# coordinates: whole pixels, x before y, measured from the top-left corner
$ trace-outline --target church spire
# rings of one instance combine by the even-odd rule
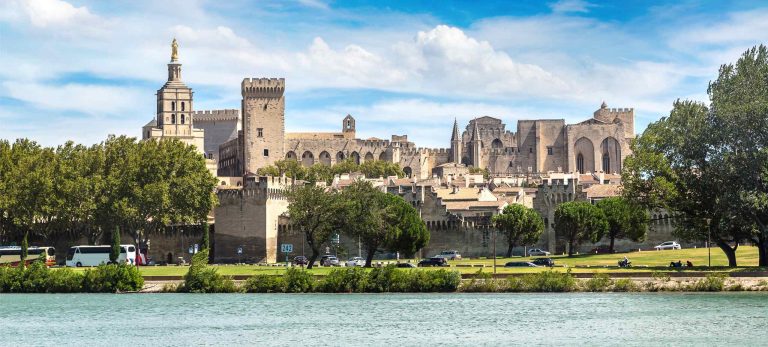
[[[460,140],[459,139],[459,135],[457,119],[455,118],[451,140],[452,141]]]
[[[477,124],[477,120],[476,117],[473,121],[473,128],[471,136],[471,140],[474,141],[478,141],[480,140],[478,127]]]
[[[451,146],[452,162],[459,164],[461,163],[462,149],[462,139],[459,133],[457,119],[455,118],[451,140]]]
[[[177,82],[175,83],[181,82],[181,65],[178,61],[178,44],[175,38],[174,38],[171,44],[171,60],[168,66],[168,82]]]
[[[473,126],[471,138],[472,156],[472,165],[477,168],[480,168],[482,164],[482,144],[479,133],[477,121],[477,117],[473,121]]]

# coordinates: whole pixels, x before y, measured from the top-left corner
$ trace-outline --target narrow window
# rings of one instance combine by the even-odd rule
[[[262,136],[263,138],[263,128],[257,128],[257,137],[261,138]]]
[[[531,148],[533,147],[529,148],[529,153],[533,153],[533,148]]]
[[[553,148],[551,147],[547,147],[547,151],[548,155],[553,155]]]
[[[171,102],[171,107],[172,111],[175,111],[176,105],[174,101]]]
[[[584,169],[584,159],[582,154],[580,152],[577,157],[577,171],[582,174],[584,174],[585,170]]]
[[[610,162],[610,158],[608,154],[607,153],[603,155],[603,171],[606,173],[611,173]]]
[[[181,124],[185,124],[185,115],[183,114],[181,114]]]
[[[185,102],[182,101],[181,104],[181,110],[184,111],[185,111]]]
[[[171,116],[171,122],[172,124],[176,124],[176,116],[177,115],[173,114]]]
[[[269,155],[269,151],[268,149],[264,149],[263,151],[263,155],[266,157],[270,156]]]

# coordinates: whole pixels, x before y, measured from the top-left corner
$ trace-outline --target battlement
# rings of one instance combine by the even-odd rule
[[[240,119],[240,110],[236,109],[224,109],[220,110],[208,110],[194,111],[192,114],[196,122],[215,121],[238,120]]]
[[[426,148],[421,147],[417,148],[404,148],[400,155],[410,156],[425,155],[431,156],[432,155],[449,155],[451,152],[450,148]]]
[[[512,155],[516,154],[516,148],[514,147],[507,147],[503,148],[491,148],[490,151],[490,155]]]
[[[244,78],[241,84],[242,97],[263,98],[281,98],[285,90],[285,78]]]

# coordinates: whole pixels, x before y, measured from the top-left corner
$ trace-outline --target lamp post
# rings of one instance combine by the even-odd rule
[[[708,267],[711,267],[711,218],[706,218],[707,225],[708,231],[708,238],[707,242],[708,254]]]
[[[497,233],[495,228],[493,228],[493,270],[494,276],[496,273],[496,258],[497,254],[496,253],[496,235]]]

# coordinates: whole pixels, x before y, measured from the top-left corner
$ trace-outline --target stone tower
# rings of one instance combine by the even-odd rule
[[[345,138],[352,139],[356,138],[355,137],[355,119],[349,114],[343,119],[342,130]]]
[[[168,65],[168,76],[167,81],[157,92],[156,119],[143,127],[142,134],[143,139],[156,138],[176,138],[188,144],[194,145],[200,153],[204,153],[204,130],[193,128],[193,91],[183,83],[181,76],[181,64],[178,59],[178,45],[174,38],[172,45],[171,61]]]
[[[455,118],[451,140],[451,161],[455,163],[460,164],[462,159],[461,154],[462,150],[461,146],[462,144],[462,140],[459,133],[457,120]]]
[[[274,78],[246,78],[241,82],[242,100],[242,129],[244,138],[243,145],[243,168],[245,174],[256,173],[259,168],[272,164],[276,161],[284,158],[285,154],[284,145],[285,132],[284,123],[285,102],[284,98],[285,82],[283,78],[278,79]]]
[[[482,142],[480,138],[477,121],[477,118],[473,122],[473,127],[471,136],[472,158],[472,165],[477,168],[481,168],[482,150]]]

